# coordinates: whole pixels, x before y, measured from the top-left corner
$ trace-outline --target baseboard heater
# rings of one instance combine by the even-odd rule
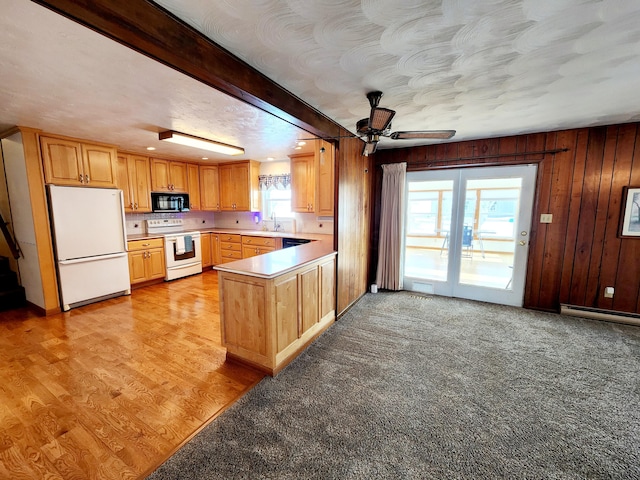
[[[566,304],[561,304],[561,314],[593,319],[629,324],[640,326],[640,315],[632,313],[614,311]]]

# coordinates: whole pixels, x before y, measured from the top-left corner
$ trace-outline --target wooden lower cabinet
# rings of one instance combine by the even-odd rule
[[[274,251],[282,247],[282,239],[278,238],[258,236],[250,236],[242,235],[242,258],[250,258],[250,257],[267,253]]]
[[[220,249],[221,263],[226,263],[242,259],[242,249],[241,234],[219,234],[219,247]]]
[[[163,279],[166,275],[165,266],[164,241],[161,237],[156,239],[128,241],[128,248],[129,268],[131,285],[134,285],[153,280]]]
[[[213,266],[212,260],[211,237],[212,235],[209,233],[201,233],[201,251],[202,265],[203,269]]]
[[[331,254],[273,278],[261,278],[231,272],[219,271],[220,306],[223,344],[227,349],[228,358],[250,364],[272,375],[276,374],[307,347],[309,343],[335,321],[335,254]]]
[[[220,234],[212,233],[211,236],[211,250],[212,264],[215,265],[222,263],[220,245]]]

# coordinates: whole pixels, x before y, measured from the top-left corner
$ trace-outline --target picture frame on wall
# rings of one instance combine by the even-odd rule
[[[640,238],[640,187],[623,187],[621,219],[619,233],[620,237],[632,237]]]

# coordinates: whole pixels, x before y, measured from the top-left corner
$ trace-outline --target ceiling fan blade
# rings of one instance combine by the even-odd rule
[[[401,131],[393,132],[389,137],[395,140],[402,139],[450,139],[455,135],[456,131],[454,130],[431,130],[427,131]]]
[[[396,112],[390,109],[378,107],[371,109],[368,125],[370,129],[378,131],[382,131],[386,130],[389,126]]]

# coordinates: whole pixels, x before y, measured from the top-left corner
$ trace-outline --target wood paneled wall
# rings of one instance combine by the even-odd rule
[[[640,186],[640,123],[570,130],[421,147],[379,151],[376,155],[376,186],[381,172],[381,164],[407,161],[409,171],[474,165],[503,165],[521,163],[539,163],[524,304],[528,308],[558,311],[561,303],[625,312],[640,313],[640,238],[618,238],[618,232],[621,210],[622,190],[624,186]],[[371,265],[374,271],[377,257],[377,227],[380,216],[374,215],[374,230]],[[539,224],[541,213],[553,213],[553,224]],[[614,299],[603,298],[604,289],[607,285],[615,288]],[[564,152],[544,154],[534,152],[567,148]],[[379,187],[375,193],[376,213],[379,203]]]
[[[371,157],[362,156],[362,140],[351,138],[341,139],[337,153],[338,161],[337,167],[338,197],[336,218],[338,258],[337,265],[337,315],[342,314],[367,291],[368,272],[370,252],[371,205],[372,199],[373,163]]]

